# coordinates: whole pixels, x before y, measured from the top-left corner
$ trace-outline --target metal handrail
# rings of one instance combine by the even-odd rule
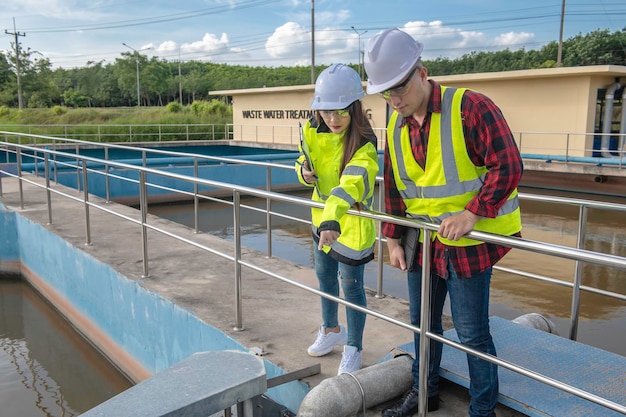
[[[136,170],[140,175],[140,190],[142,194],[140,208],[141,220],[123,216],[106,206],[102,206],[89,200],[88,184],[86,180],[87,162],[104,162],[103,160],[79,155],[71,155],[82,163],[76,165],[77,171],[83,174],[84,193],[82,199],[49,187],[49,170],[48,166],[50,157],[61,156],[66,157],[70,154],[47,149],[43,150],[29,146],[4,143],[0,142],[11,153],[10,147],[14,147],[19,162],[22,150],[32,152],[36,150],[44,154],[46,184],[42,186],[38,181],[24,177],[19,168],[17,174],[6,171],[0,171],[4,175],[18,179],[20,183],[20,204],[24,208],[24,196],[21,190],[21,185],[23,181],[45,189],[48,194],[48,207],[51,208],[50,192],[84,203],[85,209],[86,233],[86,244],[92,244],[89,229],[89,208],[95,208],[126,219],[141,226],[144,265],[143,276],[149,276],[148,242],[146,230],[150,229],[236,262],[236,279],[241,280],[241,266],[245,266],[295,285],[313,293],[419,333],[421,338],[431,338],[564,391],[622,413],[626,413],[626,407],[577,388],[495,357],[478,352],[430,332],[426,321],[427,314],[422,315],[423,320],[419,328],[396,319],[348,302],[340,298],[327,295],[318,290],[295,282],[274,272],[265,270],[249,262],[240,259],[241,245],[239,237],[235,239],[235,256],[233,257],[194,242],[147,223],[147,196],[149,184],[146,180],[147,174],[163,176],[176,180],[220,188],[233,191],[234,223],[238,225],[238,212],[241,206],[238,196],[243,194],[277,201],[281,201],[311,207],[323,208],[323,204],[306,199],[248,187],[193,177],[145,167],[140,167],[115,161],[106,161],[107,165],[122,169]],[[472,231],[467,236],[473,239],[498,244],[542,254],[626,270],[626,258],[577,248],[573,248],[528,240]],[[390,222],[410,227],[419,227],[426,234],[438,231],[438,225],[430,223],[415,221],[379,213],[350,210],[348,214],[371,218],[379,222]],[[237,312],[236,322],[239,329],[243,329],[241,287],[237,286],[236,294]],[[428,343],[421,343],[420,358],[426,357]],[[429,279],[422,279],[423,284],[427,286],[421,294],[429,294]],[[429,251],[430,239],[426,239],[425,255]],[[621,210],[625,207],[610,204],[611,209]],[[420,392],[421,401],[427,399],[427,392]],[[108,172],[92,171],[108,176]],[[426,384],[421,384],[420,389],[426,390]],[[423,372],[427,372],[427,367],[422,367]],[[0,196],[2,191],[0,178]],[[426,267],[422,273],[428,272]]]
[[[0,130],[6,129],[8,133],[16,134],[21,130],[30,136],[35,129],[57,131],[62,130],[63,138],[93,139],[101,143],[104,136],[122,141],[127,138],[129,143],[136,142],[142,138],[159,141],[167,140],[182,135],[185,141],[194,140],[216,140],[220,138],[226,140],[234,140],[236,130],[242,138],[245,134],[248,141],[260,143],[298,145],[299,134],[296,126],[285,125],[243,124],[227,123],[223,125],[208,124],[74,124],[0,125]],[[614,157],[594,157],[596,165],[600,161],[617,162],[617,169],[626,168],[626,134],[620,133],[529,131],[513,131],[520,151],[529,158],[544,159],[555,159],[560,158],[566,163],[571,161],[580,162],[575,155],[587,155],[604,151],[572,145],[576,137],[592,138],[601,137],[617,138],[618,142],[616,148],[610,151]],[[385,141],[386,128],[374,128],[378,141],[378,148],[383,149]],[[535,144],[527,145],[525,138],[541,136],[551,138],[540,145]],[[194,130],[205,127],[207,131],[190,132],[190,128]],[[72,129],[87,131],[94,130],[90,133],[72,132]],[[117,128],[125,131],[115,132]]]
[[[200,160],[208,160],[223,163],[232,163],[265,167],[268,179],[272,177],[270,168],[293,170],[291,165],[235,159],[231,158],[171,151],[159,149],[141,148],[125,145],[103,143],[99,145],[104,147],[107,172],[111,165],[108,161],[108,149],[117,149],[142,153],[143,167],[149,154],[182,158],[193,158],[195,175],[197,178],[197,166]],[[626,205],[588,200],[563,197],[548,196],[520,193],[520,200],[539,201],[545,203],[557,203],[578,206],[580,210],[578,232],[578,248],[582,247],[585,232],[584,228],[586,213],[589,208],[621,211],[626,212]],[[502,267],[495,265],[495,269],[546,282],[557,282],[561,285],[576,289],[573,295],[572,310],[577,309],[579,304],[578,290],[582,290],[603,295],[608,295],[605,291],[582,285],[580,279],[581,272],[578,267],[573,283]],[[200,199],[229,204],[233,204],[221,199],[203,195],[197,194],[197,184],[193,184],[196,192],[192,193],[166,187],[156,184],[149,184],[152,188],[185,194],[194,199],[194,212],[195,232],[198,233],[198,215],[197,206]],[[272,258],[271,231],[271,215],[310,224],[311,222],[303,219],[299,219],[266,209],[243,205],[247,209],[267,213],[267,256]],[[91,144],[88,142],[72,139],[59,138],[41,135],[29,135],[35,139],[52,141],[53,150],[60,140],[74,146],[77,154],[69,154],[70,158],[79,154],[79,146]],[[570,320],[570,339],[576,340],[578,317],[573,310]],[[379,263],[377,297],[384,297],[383,290],[383,276],[382,263]],[[109,201],[109,178],[113,178],[138,183],[137,181],[110,173],[106,177],[107,201]],[[379,259],[382,259],[384,237],[379,229],[377,251]],[[383,200],[382,177],[377,177],[376,181],[379,187],[379,211],[382,211],[381,205]],[[72,164],[57,162],[55,153],[53,154],[55,179],[57,165],[75,168]],[[615,293],[608,293],[609,297],[624,300],[626,296]],[[36,159],[40,148],[36,148],[33,155]],[[271,181],[267,181],[267,190],[271,191]],[[271,200],[267,199],[269,206]],[[11,132],[1,132],[7,134]],[[96,170],[91,172],[101,172]],[[35,167],[37,172],[37,163]]]
[[[131,143],[141,141],[143,138],[150,141],[191,140],[208,140],[229,139],[228,125],[204,124],[196,124],[20,124],[0,125],[0,130],[5,130],[15,134],[22,133],[33,136],[33,131],[47,132],[49,136],[57,134],[65,138],[79,138],[100,143],[105,139],[115,139],[119,141],[125,140]]]

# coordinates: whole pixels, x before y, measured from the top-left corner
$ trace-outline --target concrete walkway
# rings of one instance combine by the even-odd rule
[[[142,243],[140,226],[92,207],[90,211],[92,245],[85,245],[85,209],[82,203],[52,193],[52,224],[48,224],[48,212],[45,190],[24,182],[24,209],[20,208],[17,179],[3,177],[1,202],[7,209],[40,224],[69,243],[108,265],[129,279],[137,281],[148,291],[156,292],[180,306],[193,312],[198,318],[220,330],[246,347],[261,349],[265,358],[288,372],[299,370],[320,363],[322,373],[303,379],[311,387],[336,374],[341,357],[340,347],[325,357],[314,358],[307,355],[306,349],[315,338],[321,319],[319,296],[242,266],[243,312],[244,331],[235,331],[235,287],[233,262],[154,231],[148,232],[149,264],[149,277],[142,278]],[[363,362],[364,366],[375,364],[395,347],[413,340],[411,332],[381,319],[369,316],[365,328]],[[317,280],[313,270],[279,258],[266,258],[264,254],[245,248],[243,256],[244,260],[317,289]],[[195,234],[190,228],[153,216],[148,216],[148,224],[227,254],[233,255],[233,243],[208,234]],[[467,390],[455,384],[443,381],[440,411],[428,414],[435,416],[465,416],[468,402]],[[368,307],[381,313],[408,322],[408,302],[392,297],[376,298],[370,290],[368,294]],[[90,201],[131,218],[140,219],[138,210],[90,196]],[[499,405],[498,416],[522,416],[517,412]],[[56,185],[52,187],[82,199],[82,193]],[[380,415],[381,406],[368,411],[367,416]],[[340,319],[345,324],[344,308],[340,306]],[[43,184],[43,180],[28,175],[29,180]]]

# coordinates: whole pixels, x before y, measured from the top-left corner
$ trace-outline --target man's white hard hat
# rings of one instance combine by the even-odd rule
[[[395,85],[399,84],[408,74],[412,69],[420,58],[423,50],[423,44],[416,40],[407,33],[396,28],[391,28],[377,34],[369,40],[364,56],[364,67],[368,77],[367,84],[367,93],[372,94],[378,93],[389,89]]]

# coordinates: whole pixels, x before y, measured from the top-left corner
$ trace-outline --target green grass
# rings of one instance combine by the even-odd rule
[[[73,109],[57,106],[52,108],[38,109],[12,109],[4,107],[0,109],[0,125],[15,124],[39,124],[43,125],[62,124],[192,124],[203,123],[215,124],[232,123],[232,110],[224,113],[208,114],[194,112],[190,110],[189,106],[185,106],[181,112],[170,112],[164,107],[120,108],[81,108]]]
[[[0,107],[0,131],[6,131],[58,136],[65,135],[76,139],[109,142],[129,142],[129,125],[133,125],[132,131],[136,134],[132,141],[173,140],[185,140],[187,132],[199,134],[191,139],[207,138],[202,133],[211,130],[205,126],[160,126],[140,126],[144,125],[216,125],[216,131],[223,132],[226,124],[232,123],[232,108],[218,102],[197,102],[192,105],[178,108],[174,111],[169,107],[115,108],[83,108],[73,109],[60,106],[42,109],[12,109],[4,106]],[[216,135],[215,139],[224,139],[223,135]]]

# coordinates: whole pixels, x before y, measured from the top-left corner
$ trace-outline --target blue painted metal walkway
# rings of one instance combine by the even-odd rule
[[[612,353],[567,339],[563,337],[526,327],[498,317],[491,317],[490,321],[492,334],[499,358],[515,363],[527,369],[597,395],[619,404],[626,404],[626,358]],[[500,387],[499,402],[526,415],[534,417],[618,417],[623,415],[587,400],[565,392],[499,366],[499,377]],[[468,388],[469,382],[466,354],[460,350],[444,345],[440,375],[446,379]],[[458,342],[457,332],[453,329],[444,332],[444,337]],[[414,346],[412,342],[398,348],[414,356]]]

